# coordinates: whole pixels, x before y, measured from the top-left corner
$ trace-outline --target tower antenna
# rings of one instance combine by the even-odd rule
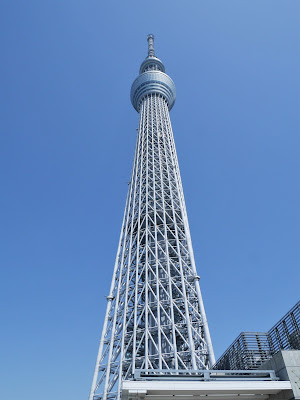
[[[147,37],[148,45],[148,57],[155,57],[154,44],[154,36],[153,34],[149,34]]]

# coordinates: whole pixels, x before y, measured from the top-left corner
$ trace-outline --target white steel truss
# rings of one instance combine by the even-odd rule
[[[136,104],[140,117],[134,161],[115,265],[100,344],[93,382],[89,400],[121,399],[121,381],[132,379],[136,369],[167,370],[186,370],[209,369],[214,363],[214,356],[200,290],[199,279],[196,270],[185,204],[174,140],[169,114],[171,99],[151,86],[153,72],[167,76],[154,55],[153,42],[149,39],[149,49],[153,52],[146,57],[147,64],[143,79],[144,88],[147,84],[151,88],[139,96]],[[149,69],[149,59],[153,61],[154,67]],[[145,75],[148,80],[145,86]]]

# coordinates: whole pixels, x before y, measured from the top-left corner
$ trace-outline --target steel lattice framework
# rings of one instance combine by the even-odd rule
[[[115,265],[104,324],[91,392],[89,400],[104,399],[121,399],[121,380],[133,379],[135,369],[167,370],[201,370],[210,368],[215,362],[195,264],[182,186],[169,112],[175,101],[175,84],[165,72],[163,64],[154,54],[153,35],[148,35],[148,56],[142,64],[139,76],[132,85],[131,96],[132,103],[140,116],[137,140],[133,166]]]

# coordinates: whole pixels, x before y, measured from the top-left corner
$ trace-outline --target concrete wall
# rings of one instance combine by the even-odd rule
[[[288,391],[284,394],[280,393],[276,395],[270,396],[270,400],[281,400],[300,399],[300,350],[282,350],[277,353],[269,360],[262,364],[259,369],[266,370],[275,370],[276,376],[285,381],[289,380],[291,383],[292,391]]]

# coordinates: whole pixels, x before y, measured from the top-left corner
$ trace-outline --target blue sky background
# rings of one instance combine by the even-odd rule
[[[241,331],[267,331],[299,300],[300,174],[299,106],[300,102],[300,51],[300,1],[220,1],[157,1],[29,0],[25,1],[2,1],[0,6],[1,56],[0,215],[1,315],[1,399],[79,400],[87,398],[92,378],[121,225],[133,157],[138,117],[129,100],[130,87],[146,54],[146,35],[154,32],[156,53],[177,86],[177,100],[171,116],[182,176],[197,267],[215,351],[217,358]]]

